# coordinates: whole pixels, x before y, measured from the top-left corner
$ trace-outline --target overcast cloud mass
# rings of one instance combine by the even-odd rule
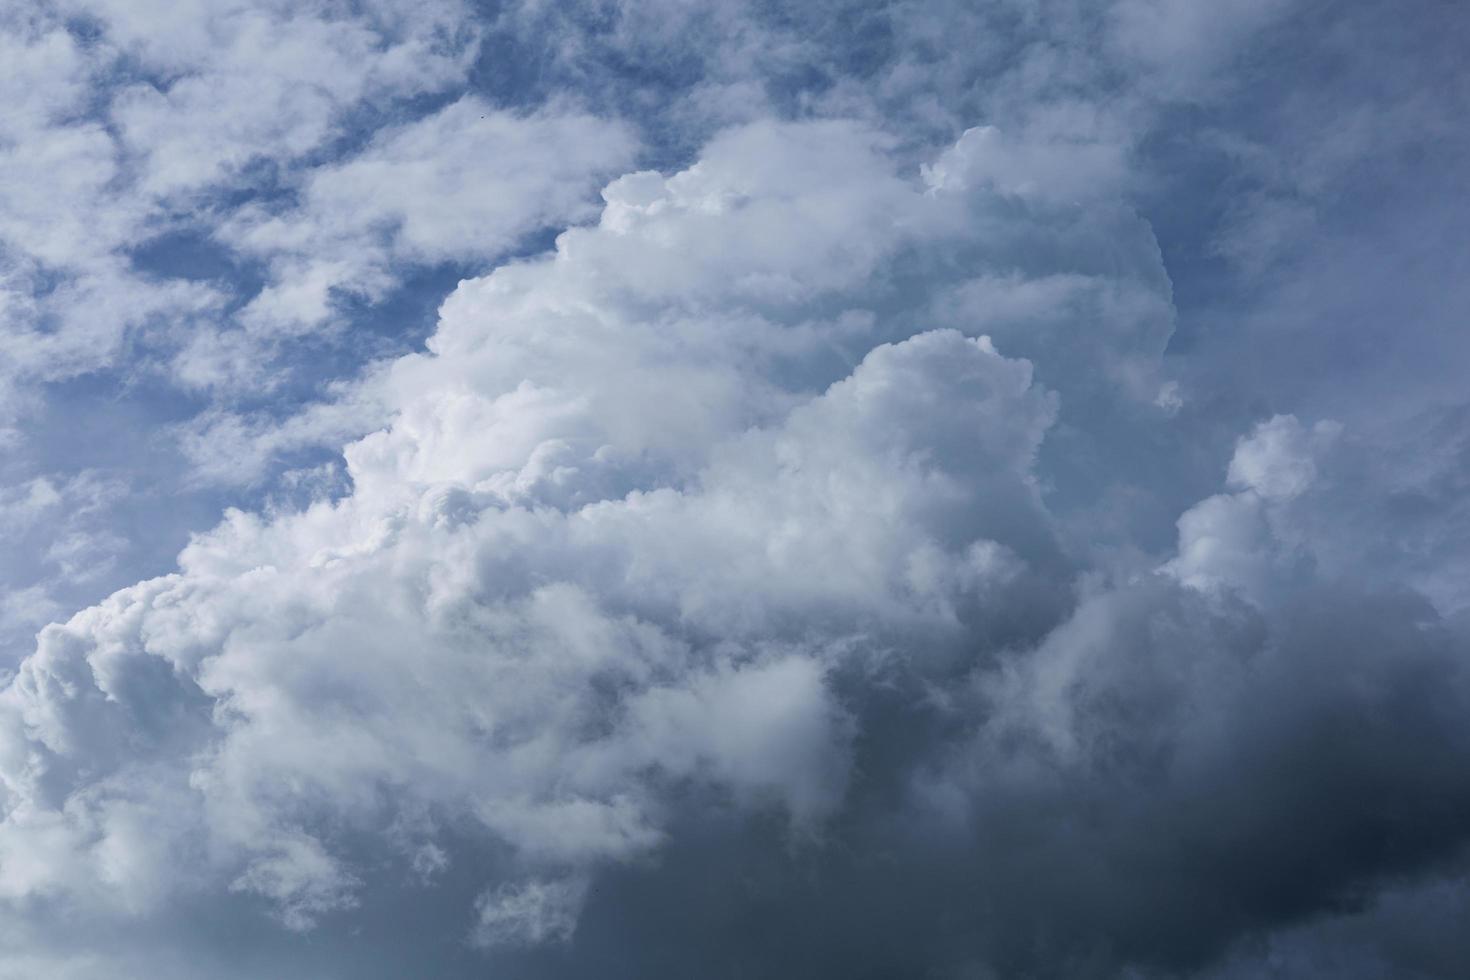
[[[1470,10],[1450,0],[810,0],[0,0],[0,980],[354,980],[358,978],[1130,978],[1462,978],[1470,975]]]

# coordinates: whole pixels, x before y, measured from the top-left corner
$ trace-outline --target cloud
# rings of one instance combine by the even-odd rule
[[[1112,22],[1112,39],[1123,52],[1142,63],[1152,75],[1151,81],[1171,89],[1200,89],[1218,77],[1220,62],[1238,54],[1242,42],[1278,19],[1290,14],[1297,5],[1291,0],[1252,0],[1226,8],[1193,0],[1123,0],[1108,11]]]
[[[648,852],[664,835],[657,787],[670,779],[722,786],[750,808],[778,807],[800,826],[824,819],[842,801],[850,721],[823,677],[864,628],[952,630],[958,608],[1011,585],[1025,563],[1015,553],[1048,540],[1028,471],[1055,400],[1033,386],[1030,367],[951,330],[875,347],[850,374],[814,396],[800,387],[775,399],[790,415],[768,414],[769,387],[749,388],[747,365],[790,346],[774,322],[753,338],[726,324],[820,312],[819,298],[850,286],[862,269],[842,268],[850,220],[873,221],[845,202],[861,192],[872,209],[930,200],[888,174],[865,132],[821,125],[732,133],[697,166],[632,198],[617,183],[599,228],[566,233],[556,255],[467,284],[447,307],[431,356],[403,360],[387,385],[399,400],[393,426],[348,447],[351,496],[269,521],[239,513],[185,550],[180,576],[142,584],[44,635],[10,689],[13,808],[77,801],[46,824],[59,846],[128,850],[108,829],[119,807],[164,807],[233,888],[266,896],[292,929],[351,903],[353,876],[310,829],[323,819],[379,826],[402,808],[470,817],[534,866],[591,868]],[[640,344],[669,350],[657,376],[619,376],[606,360],[630,339],[607,322],[660,325]],[[831,271],[770,284],[765,231],[802,228],[806,261]],[[19,892],[99,898],[59,860],[10,885]],[[689,317],[682,304],[719,295],[704,270],[724,270],[730,314]],[[104,901],[135,902],[151,865],[127,862]],[[679,389],[709,393],[678,426],[656,427]],[[789,353],[798,357],[849,328],[822,315]],[[679,247],[722,224],[730,233],[719,253]],[[790,158],[761,172],[730,165],[751,150]],[[831,159],[851,176],[814,182],[807,167]],[[121,748],[146,717],[148,749],[137,758]],[[601,270],[633,258],[640,266],[610,281]],[[803,584],[813,565],[844,572]],[[731,262],[743,233],[748,273]],[[648,250],[605,246],[642,239]]]
[[[405,126],[379,134],[370,146],[347,160],[317,168],[304,179],[301,207],[279,215],[264,207],[242,207],[218,233],[238,251],[270,261],[275,278],[239,315],[247,331],[269,335],[312,329],[331,316],[333,291],[361,292],[373,298],[385,294],[406,266],[439,262],[483,262],[512,250],[521,238],[539,229],[562,226],[594,214],[591,199],[597,177],[626,167],[636,143],[623,126],[584,114],[545,112],[523,117],[500,111],[478,99],[467,98]]]
[[[477,904],[478,918],[472,937],[475,945],[490,946],[511,943],[541,944],[550,941],[566,941],[572,938],[582,903],[585,899],[587,884],[586,879],[564,878],[547,881],[534,881],[515,888],[506,888],[484,895]]]
[[[130,541],[106,525],[107,510],[126,490],[124,485],[95,471],[85,470],[67,477],[61,474],[36,477],[18,485],[0,488],[0,543],[10,555],[0,571],[6,592],[0,602],[0,643],[6,651],[29,647],[36,629],[66,612],[65,601],[71,583],[92,581],[105,573],[130,547]]]
[[[490,18],[447,4],[410,17],[387,5],[67,5],[27,21],[0,81],[23,95],[0,152],[42,149],[25,180],[57,170],[57,196],[0,206],[15,362],[5,389],[21,419],[76,401],[83,431],[117,415],[118,446],[69,443],[63,420],[14,437],[0,472],[0,535],[17,544],[0,613],[8,637],[41,628],[0,689],[0,976],[516,976],[866,975],[1127,977],[1454,973],[1465,952],[1414,923],[1450,922],[1463,906],[1470,763],[1464,401],[1449,384],[1455,290],[1402,334],[1327,330],[1322,297],[1365,298],[1363,250],[1427,211],[1366,208],[1365,233],[1332,209],[1336,188],[1357,187],[1361,143],[1272,135],[1299,113],[1253,110],[1262,84],[1241,59],[1259,31],[1328,59],[1295,7],[1261,2],[1227,13],[1196,3],[969,5],[819,3],[781,16],[749,4],[512,5]],[[140,544],[192,529],[175,565],[92,602]],[[1427,244],[1384,260],[1395,271],[1434,259],[1406,296],[1455,263]],[[153,506],[204,498],[204,514],[126,520]],[[139,430],[158,419],[173,457],[158,469]],[[422,346],[405,295],[438,312]],[[87,387],[115,368],[134,394]],[[74,457],[104,452],[122,462],[86,469]],[[1286,199],[1310,220],[1267,220]],[[1454,214],[1421,226],[1447,241]]]
[[[151,282],[131,271],[120,253],[167,224],[188,195],[250,185],[249,164],[300,159],[339,132],[347,111],[360,104],[435,91],[462,75],[472,44],[453,35],[460,12],[453,4],[436,6],[413,25],[393,17],[337,18],[328,7],[287,11],[265,4],[217,8],[204,3],[168,10],[152,5],[70,3],[37,9],[7,41],[15,56],[4,82],[25,110],[9,116],[7,197],[0,204],[0,238],[17,276],[60,279],[33,316],[62,318],[62,328],[37,332],[22,319],[8,327],[16,343],[37,345],[35,356],[22,356],[5,373],[10,384],[31,373],[58,379],[111,366],[129,333],[158,317],[211,313],[221,299],[200,286]],[[87,23],[97,40],[79,45],[67,24]],[[110,317],[83,316],[75,300],[112,309]]]

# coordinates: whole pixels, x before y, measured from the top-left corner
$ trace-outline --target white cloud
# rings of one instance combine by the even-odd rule
[[[297,332],[317,326],[331,316],[331,291],[342,290],[379,298],[408,266],[448,261],[482,262],[511,250],[522,237],[543,227],[561,227],[594,214],[591,198],[598,177],[627,166],[636,144],[624,126],[572,111],[515,115],[468,96],[434,114],[378,135],[366,149],[349,159],[315,168],[305,176],[300,208],[279,214],[262,207],[243,208],[220,230],[220,237],[242,252],[270,260],[276,279],[240,314],[246,329],[264,334]]]
[[[46,632],[6,693],[5,783],[12,812],[43,816],[56,858],[30,872],[0,863],[0,881],[9,892],[140,907],[202,885],[164,875],[123,833],[150,812],[202,848],[198,876],[266,897],[291,929],[352,905],[358,873],[317,827],[340,819],[383,828],[381,786],[402,806],[470,817],[534,869],[584,876],[657,847],[665,834],[658,788],[671,780],[721,787],[743,807],[781,812],[811,832],[841,803],[848,779],[851,720],[824,678],[858,648],[953,635],[959,621],[1002,599],[1032,559],[1054,557],[1030,468],[1057,407],[1026,364],[951,329],[875,346],[874,320],[831,305],[920,232],[952,239],[954,208],[986,208],[986,196],[938,198],[893,173],[874,135],[860,127],[820,124],[740,130],[714,141],[698,164],[669,179],[643,173],[612,184],[601,225],[565,232],[555,254],[464,284],[446,305],[429,354],[404,358],[371,384],[393,408],[392,426],[347,447],[351,495],[266,519],[237,512],[185,549],[179,575],[141,584]],[[527,885],[481,903],[481,937],[563,937],[576,919],[567,889]],[[787,384],[772,384],[766,372],[783,362],[808,365]],[[864,355],[856,366],[830,357],[834,344]],[[0,824],[15,842],[38,831]]]
[[[1220,96],[1214,72],[1285,5],[1124,2],[1105,7],[820,6],[777,25],[743,4],[514,7],[488,28],[560,29],[493,68],[581,79],[584,90],[522,110],[459,92],[480,35],[455,3],[409,12],[387,3],[67,4],[10,33],[0,85],[18,107],[0,125],[19,178],[1,198],[5,411],[35,410],[37,386],[116,366],[189,389],[191,418],[168,429],[193,467],[188,486],[250,485],[292,455],[308,460],[188,543],[171,575],[147,579],[46,628],[0,689],[0,946],[0,975],[200,975],[186,955],[219,920],[288,951],[393,948],[408,963],[414,937],[369,935],[365,924],[458,902],[443,929],[492,958],[556,957],[639,917],[638,901],[718,869],[698,929],[791,918],[794,948],[837,941],[865,960],[864,924],[913,926],[927,948],[1027,965],[1044,931],[1048,964],[1187,966],[1278,914],[1283,880],[1304,913],[1463,843],[1464,691],[1458,679],[1466,575],[1463,419],[1450,410],[1382,429],[1317,421],[1285,393],[1223,409],[1205,369],[1176,382],[1201,326],[1172,351],[1174,288],[1151,225],[1128,204],[1160,108]],[[21,460],[0,488],[0,531],[32,552],[0,604],[3,636],[32,631],[129,548],[108,508],[157,487]],[[314,404],[281,404],[298,344],[355,341],[343,301],[378,303],[428,266],[495,266],[454,288],[423,351],[385,360],[363,349]],[[129,264],[145,239],[178,228],[259,274],[258,285],[157,280]],[[635,53],[680,83],[596,91],[606,65]],[[1425,849],[1405,859],[1354,843],[1383,836],[1376,800],[1394,801],[1393,832]],[[713,131],[676,172],[629,169]],[[657,102],[673,134],[606,114]],[[862,50],[833,49],[825,20],[862,34]],[[507,260],[553,228],[555,248]],[[802,929],[813,901],[834,928]],[[41,453],[17,427],[5,447]],[[1258,220],[1236,243],[1269,238]]]
[[[0,601],[0,635],[30,632],[64,614],[63,606],[50,595],[46,587],[37,583],[26,587],[6,590],[4,596]]]
[[[1309,429],[1294,416],[1275,416],[1238,441],[1227,472],[1227,483],[1238,491],[1206,498],[1179,518],[1179,555],[1165,567],[1184,583],[1200,589],[1234,588],[1260,602],[1289,568],[1290,563],[1301,558],[1300,519],[1291,512],[1290,503],[1311,488],[1318,476],[1318,458],[1326,454],[1343,429],[1334,421],[1322,420]]]
[[[1225,5],[1202,0],[1124,0],[1111,6],[1112,40],[1125,55],[1136,59],[1150,71],[1150,81],[1170,95],[1197,94],[1218,84],[1218,72],[1223,62],[1241,52],[1242,43],[1277,19],[1287,15],[1295,5],[1294,0],[1251,0]]]
[[[1227,474],[1228,482],[1235,487],[1252,490],[1266,499],[1288,499],[1298,495],[1310,487],[1317,474],[1314,456],[1325,450],[1340,432],[1342,426],[1330,421],[1319,422],[1309,431],[1293,416],[1277,416],[1260,424],[1250,436],[1239,440]]]
[[[0,488],[0,529],[7,530],[18,528],[23,529],[49,510],[62,503],[62,495],[51,481],[43,477],[37,477],[22,485]]]
[[[989,126],[968,129],[953,148],[924,170],[926,179],[934,188],[961,188],[973,182],[988,184],[1004,194],[1026,197],[1042,197],[1073,204],[1088,198],[1115,196],[1126,177],[1126,148],[1104,134],[1095,133],[1099,121],[1086,109],[1080,106],[1074,113],[1047,122],[1056,127],[1057,132],[1029,134],[1022,139]]]
[[[515,886],[505,886],[483,895],[477,903],[478,919],[470,940],[480,946],[526,943],[536,944],[552,941],[567,941],[573,936],[588,886],[586,878],[568,877],[548,880],[537,879]]]
[[[253,892],[267,897],[276,903],[281,921],[289,930],[302,931],[310,929],[321,915],[350,908],[356,904],[353,892],[359,883],[349,874],[345,873],[316,840],[303,836],[287,836],[262,856],[252,860],[244,872],[230,884],[230,890]],[[111,845],[117,839],[110,833],[104,840]]]
[[[174,5],[69,2],[41,6],[26,16],[9,16],[0,88],[8,106],[0,158],[8,179],[0,190],[0,332],[10,356],[0,368],[0,409],[11,419],[33,410],[31,387],[115,367],[141,333],[166,344],[219,320],[227,295],[205,284],[155,279],[132,268],[127,252],[176,224],[181,210],[196,210],[198,194],[250,185],[245,166],[262,161],[288,168],[340,132],[349,110],[439,90],[463,76],[475,48],[474,32],[463,28],[464,10],[455,3],[436,4],[407,20],[373,7],[348,16],[331,5],[209,4]],[[81,45],[66,28],[84,23],[93,37]]]

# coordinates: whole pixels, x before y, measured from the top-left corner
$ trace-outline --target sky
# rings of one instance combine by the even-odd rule
[[[0,980],[799,977],[885,980],[1459,978],[1470,972],[1470,321],[1470,15],[1454,0],[810,0],[0,0]]]

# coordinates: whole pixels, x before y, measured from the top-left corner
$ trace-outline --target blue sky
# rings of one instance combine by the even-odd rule
[[[1445,977],[1464,975],[1470,792],[1470,401],[1470,187],[1470,20],[1451,3],[1155,0],[770,4],[753,0],[575,0],[565,3],[21,0],[0,5],[0,727],[0,977],[764,976]]]

